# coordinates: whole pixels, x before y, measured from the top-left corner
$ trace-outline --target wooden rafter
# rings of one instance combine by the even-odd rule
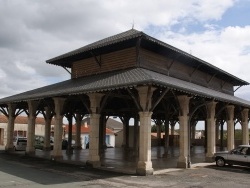
[[[111,91],[109,91],[109,93],[105,95],[101,103],[99,112],[100,114],[103,110],[109,97],[111,93]]]
[[[217,74],[216,72],[215,74],[211,76],[212,77],[208,80],[207,84],[211,84],[210,83],[212,80]]]
[[[171,89],[167,88],[165,90],[155,103],[153,104],[150,110],[151,111],[153,111],[155,108],[163,98],[167,93],[167,92]]]
[[[150,110],[148,109],[149,107],[149,102],[151,99],[150,100],[151,96],[150,96],[152,85],[150,85],[148,86],[147,95],[146,104],[145,111],[146,111]]]
[[[192,78],[193,74],[202,66],[200,65],[199,65],[195,68],[194,69],[190,75],[190,78]]]
[[[127,90],[134,102],[138,110],[138,111],[142,111],[142,108],[139,102],[129,88],[127,88]]]
[[[99,61],[93,51],[90,52],[91,54],[94,58],[96,62],[99,66],[100,68],[101,66],[101,54],[99,57]]]

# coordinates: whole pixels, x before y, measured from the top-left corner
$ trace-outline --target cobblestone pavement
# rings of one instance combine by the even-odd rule
[[[72,188],[76,187],[97,188],[101,187],[108,188],[118,187],[120,188],[124,187],[129,188],[135,187],[142,188],[152,187],[157,188],[165,187],[178,188],[191,188],[214,187],[212,188],[221,187],[219,188],[225,187],[229,188],[234,187],[250,187],[250,168],[242,167],[231,167],[219,168],[213,165],[197,167],[190,169],[174,169],[156,175],[144,177],[145,176],[138,176],[93,169],[89,169],[84,166],[58,163],[48,160],[23,156],[12,155],[4,153],[0,153],[0,188],[4,187],[9,188],[15,187],[22,188],[30,187],[34,188],[43,187],[49,187]]]

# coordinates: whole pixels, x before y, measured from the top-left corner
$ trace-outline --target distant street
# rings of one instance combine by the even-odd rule
[[[31,188],[48,187],[54,187],[67,188],[81,187],[94,188],[105,187],[110,188],[117,187],[121,188],[124,187],[129,188],[136,187],[143,188],[152,187],[156,188],[163,187],[184,188],[221,187],[242,187],[240,188],[249,187],[250,183],[249,174],[250,176],[250,169],[241,167],[231,167],[219,168],[214,165],[184,170],[185,169],[173,169],[173,170],[163,174],[145,177],[141,176],[134,176],[99,170],[87,169],[83,166],[55,163],[56,162],[35,158],[29,158],[24,156],[10,155],[0,152],[0,187],[6,187],[10,188],[15,187],[22,188],[33,187]]]

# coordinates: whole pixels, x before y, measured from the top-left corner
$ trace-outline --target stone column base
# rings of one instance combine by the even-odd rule
[[[177,164],[177,168],[184,168],[184,169],[188,168],[188,163],[186,162],[182,162],[178,161]]]
[[[90,160],[86,161],[86,166],[89,167],[96,168],[101,166],[101,162],[99,161],[88,161]]]
[[[154,168],[149,169],[139,168],[136,169],[136,174],[138,175],[145,176],[149,175],[153,175],[154,170],[152,169]]]
[[[213,157],[207,157],[206,155],[205,161],[208,162],[214,162],[215,161]]]
[[[62,155],[58,156],[51,155],[51,160],[55,161],[59,161],[63,159],[63,156]]]
[[[136,173],[139,175],[145,176],[148,175],[153,175],[153,171],[154,171],[152,167],[152,163],[151,161],[147,161],[143,162],[144,161],[139,161],[137,166]]]

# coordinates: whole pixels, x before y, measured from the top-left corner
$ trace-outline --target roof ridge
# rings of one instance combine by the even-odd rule
[[[130,38],[134,38],[143,35],[145,35],[146,34],[142,32],[132,28],[133,29],[128,30],[124,32],[113,35],[100,40],[94,42],[79,48],[66,53],[53,58],[46,61],[48,63],[50,63],[56,60],[69,57],[86,51],[98,48],[112,44],[122,41],[121,39],[125,40]]]

